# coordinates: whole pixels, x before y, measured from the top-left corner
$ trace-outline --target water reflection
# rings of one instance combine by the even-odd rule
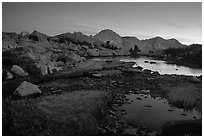
[[[202,69],[196,69],[188,67],[175,65],[173,64],[166,64],[165,61],[159,60],[155,60],[148,57],[139,57],[141,58],[133,59],[121,59],[119,60],[124,61],[129,62],[127,61],[132,61],[136,63],[133,67],[139,66],[138,65],[143,67],[144,69],[148,69],[153,71],[157,71],[161,74],[170,74],[185,75],[189,75],[198,76],[202,74]],[[151,61],[156,62],[156,64],[150,64]],[[144,62],[147,61],[147,63]]]
[[[191,120],[200,119],[202,114],[193,109],[190,111],[185,111],[187,110],[177,108],[169,104],[168,100],[164,98],[159,97],[155,98],[152,98],[151,95],[147,94],[131,94],[126,96],[131,102],[132,100],[131,104],[126,104],[119,108],[122,109],[126,110],[127,115],[125,113],[124,118],[130,123],[134,124],[138,124],[138,123],[146,126],[149,130],[154,131],[158,130],[166,123],[172,121],[187,120]]]
[[[166,64],[165,61],[161,60],[155,60],[150,57],[130,58],[132,57],[114,57],[116,58],[110,57],[102,57],[100,58],[94,58],[94,60],[102,60],[113,59],[122,61],[127,62],[135,62],[136,64],[135,63],[134,67],[139,66],[143,67],[144,69],[148,69],[153,71],[157,71],[161,74],[170,74],[185,75],[198,76],[202,74],[202,69],[197,69],[184,66],[180,66],[172,64]],[[156,64],[150,64],[151,61],[156,62]],[[144,62],[147,61],[147,63]]]

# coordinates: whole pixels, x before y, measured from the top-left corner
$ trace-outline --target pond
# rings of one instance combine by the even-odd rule
[[[165,61],[161,60],[156,60],[150,57],[142,57],[138,58],[126,57],[117,57],[115,58],[110,58],[112,59],[114,59],[126,62],[135,62],[135,65],[132,67],[140,66],[144,68],[144,69],[148,69],[153,71],[157,71],[161,74],[168,74],[185,75],[194,76],[198,76],[202,74],[202,69],[191,68],[189,67],[176,65],[174,64],[167,64]],[[111,59],[109,58],[106,57],[102,58],[94,58],[94,60],[102,60]]]
[[[148,130],[153,131],[157,131],[161,130],[164,124],[168,122],[184,120],[198,120],[202,118],[201,112],[198,111],[194,109],[190,110],[186,110],[181,108],[178,108],[170,104],[169,103],[167,99],[160,97],[153,98],[150,94],[130,94],[125,96],[132,103],[128,104],[124,104],[123,106],[119,107],[119,110],[125,110],[126,113],[122,116],[127,120],[127,122],[133,125],[144,125]]]
[[[120,115],[120,112],[127,122],[134,126],[140,125],[144,126],[149,130],[154,132],[158,132],[162,129],[164,125],[170,122],[183,121],[198,121],[202,120],[202,108],[198,97],[202,96],[200,93],[196,96],[196,92],[200,90],[200,88],[195,88],[191,86],[187,86],[183,88],[185,86],[179,86],[181,87],[172,88],[171,92],[168,93],[168,98],[164,98],[159,96],[152,96],[150,90],[145,90],[145,92],[138,92],[137,94],[133,94],[133,93],[125,95],[129,102],[119,107],[118,112]],[[94,58],[94,60],[102,60],[113,59],[126,62],[135,62],[134,67],[140,66],[144,68],[144,69],[148,69],[153,71],[157,71],[161,74],[173,74],[182,75],[197,76],[202,75],[202,69],[197,69],[184,66],[180,66],[171,64],[167,64],[164,60],[156,60],[152,58],[148,57],[133,58],[129,57],[117,57],[115,58]],[[184,133],[188,136],[188,131]],[[123,115],[122,111],[125,111]]]

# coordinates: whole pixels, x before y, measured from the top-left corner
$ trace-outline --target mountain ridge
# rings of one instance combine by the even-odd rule
[[[165,39],[159,36],[154,37],[152,38],[140,40],[140,39],[134,36],[121,36],[117,33],[110,29],[104,29],[97,33],[98,34],[87,36],[89,35],[84,34],[81,32],[75,32],[71,33],[69,32],[60,34],[53,36],[49,36],[45,34],[39,32],[35,30],[29,35],[30,38],[35,39],[39,41],[45,40],[46,39],[54,41],[65,41],[65,39],[71,40],[83,43],[87,45],[91,45],[96,47],[100,47],[109,43],[120,49],[123,49],[127,51],[136,46],[140,49],[141,52],[146,54],[158,51],[159,50],[163,50],[169,48],[179,48],[188,45],[185,45],[181,43],[176,39],[175,38]],[[8,33],[6,32],[2,32],[4,38],[9,35],[12,34],[17,33],[13,32]],[[20,35],[22,33],[20,33],[16,35]]]

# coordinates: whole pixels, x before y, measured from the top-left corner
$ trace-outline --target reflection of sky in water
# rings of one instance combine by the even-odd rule
[[[153,71],[157,71],[161,74],[170,74],[187,75],[200,75],[202,74],[202,70],[200,69],[195,69],[183,66],[180,66],[171,64],[167,64],[163,61],[159,60],[152,60],[149,58],[142,58],[144,57],[136,59],[135,58],[136,65],[134,66],[140,65],[138,66],[142,66],[145,69],[149,69]],[[145,60],[150,61],[155,61],[156,63],[157,64],[144,63]]]
[[[189,75],[198,76],[202,74],[202,69],[196,69],[188,67],[175,65],[171,64],[166,64],[165,61],[159,60],[153,60],[152,58],[148,57],[133,58],[127,57],[118,57],[114,58],[108,57],[109,58],[105,57],[106,58],[94,58],[94,60],[100,60],[113,59],[117,59],[121,61],[129,62],[133,62],[137,63],[133,66],[142,66],[144,69],[148,69],[153,71],[157,71],[161,74],[170,74],[185,75]],[[144,63],[145,60],[150,61],[154,61],[158,63],[156,64]]]
[[[190,111],[185,111],[184,109],[180,109],[172,106],[168,104],[168,102],[166,99],[158,97],[154,99],[150,95],[136,94],[131,94],[126,96],[131,102],[131,100],[134,101],[130,104],[126,104],[118,108],[123,109],[125,109],[127,114],[124,115],[128,122],[135,124],[139,123],[146,126],[148,129],[153,130],[158,130],[161,126],[170,121],[188,120],[195,119],[192,117],[196,117],[196,119],[200,119],[201,118],[201,114],[194,110]],[[145,105],[150,105],[153,107],[145,107]],[[137,97],[141,98],[143,100],[138,100]],[[186,114],[186,116],[180,115],[184,113]],[[169,111],[167,110],[171,109],[174,111]],[[145,98],[143,97],[148,96]]]

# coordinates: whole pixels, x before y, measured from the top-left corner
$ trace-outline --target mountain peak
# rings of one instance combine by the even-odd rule
[[[104,42],[110,41],[111,43],[112,44],[118,47],[118,48],[122,48],[123,46],[123,40],[121,36],[115,32],[109,29],[105,29],[101,31],[94,36],[96,38]]]

